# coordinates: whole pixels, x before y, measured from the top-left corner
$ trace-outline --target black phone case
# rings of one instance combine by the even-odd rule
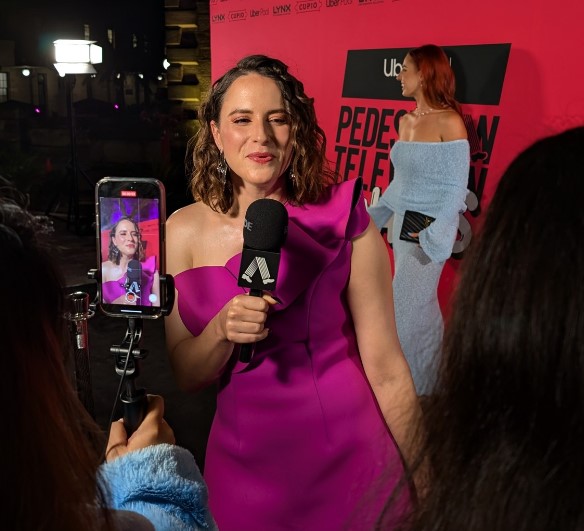
[[[419,238],[410,236],[409,233],[418,233],[429,226],[429,225],[436,219],[428,215],[416,211],[406,210],[404,216],[399,238],[404,241],[415,243],[419,243]]]

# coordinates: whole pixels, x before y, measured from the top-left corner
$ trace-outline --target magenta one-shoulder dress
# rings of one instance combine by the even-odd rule
[[[154,279],[154,275],[156,271],[156,258],[151,256],[141,263],[141,280],[139,296],[138,304],[145,306],[160,306],[160,301],[151,302],[150,297]],[[127,292],[124,286],[127,278],[125,273],[120,278],[114,281],[107,281],[102,283],[103,302],[107,303],[111,303],[118,298]]]
[[[282,302],[270,309],[266,325],[270,330],[269,336],[256,345],[253,360],[248,364],[238,362],[238,348],[219,381],[217,408],[208,443],[204,475],[208,485],[211,511],[221,531],[246,531],[371,529],[386,499],[402,476],[403,470],[399,452],[380,412],[362,367],[346,296],[353,239],[364,231],[369,222],[358,180],[330,186],[319,203],[300,207],[286,205],[289,215],[288,235],[282,250],[275,294]],[[193,335],[199,335],[208,323],[231,298],[245,291],[237,285],[241,255],[237,254],[222,267],[210,266],[186,270],[175,277],[179,312],[184,323]],[[409,504],[405,490],[392,510],[398,515]]]

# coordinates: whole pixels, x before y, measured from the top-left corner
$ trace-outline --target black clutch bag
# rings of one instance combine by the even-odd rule
[[[410,236],[410,233],[418,233],[429,226],[429,225],[436,219],[428,215],[416,211],[406,210],[404,216],[399,238],[402,240],[415,243],[419,243],[419,238]]]

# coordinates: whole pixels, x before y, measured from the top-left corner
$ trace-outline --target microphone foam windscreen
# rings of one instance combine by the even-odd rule
[[[142,269],[141,264],[138,260],[134,259],[129,261],[127,269],[127,276],[130,281],[135,281],[140,282],[141,278],[141,273]]]
[[[243,232],[244,246],[261,251],[265,251],[278,252],[284,243],[286,238],[288,226],[288,212],[282,203],[276,200],[264,198],[255,201],[249,205],[246,213]]]

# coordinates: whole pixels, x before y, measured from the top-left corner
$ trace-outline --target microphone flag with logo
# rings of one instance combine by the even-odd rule
[[[129,261],[127,269],[127,275],[124,287],[126,291],[125,300],[129,303],[133,303],[140,299],[142,266],[139,260],[134,259]]]
[[[264,198],[255,201],[249,205],[244,219],[243,238],[244,242],[238,279],[238,286],[250,289],[250,295],[259,297],[263,296],[263,290],[274,290],[276,286],[280,257],[280,250],[286,239],[288,227],[288,214],[283,204],[276,200]],[[240,350],[240,361],[247,363],[251,360],[254,344],[242,344]]]

